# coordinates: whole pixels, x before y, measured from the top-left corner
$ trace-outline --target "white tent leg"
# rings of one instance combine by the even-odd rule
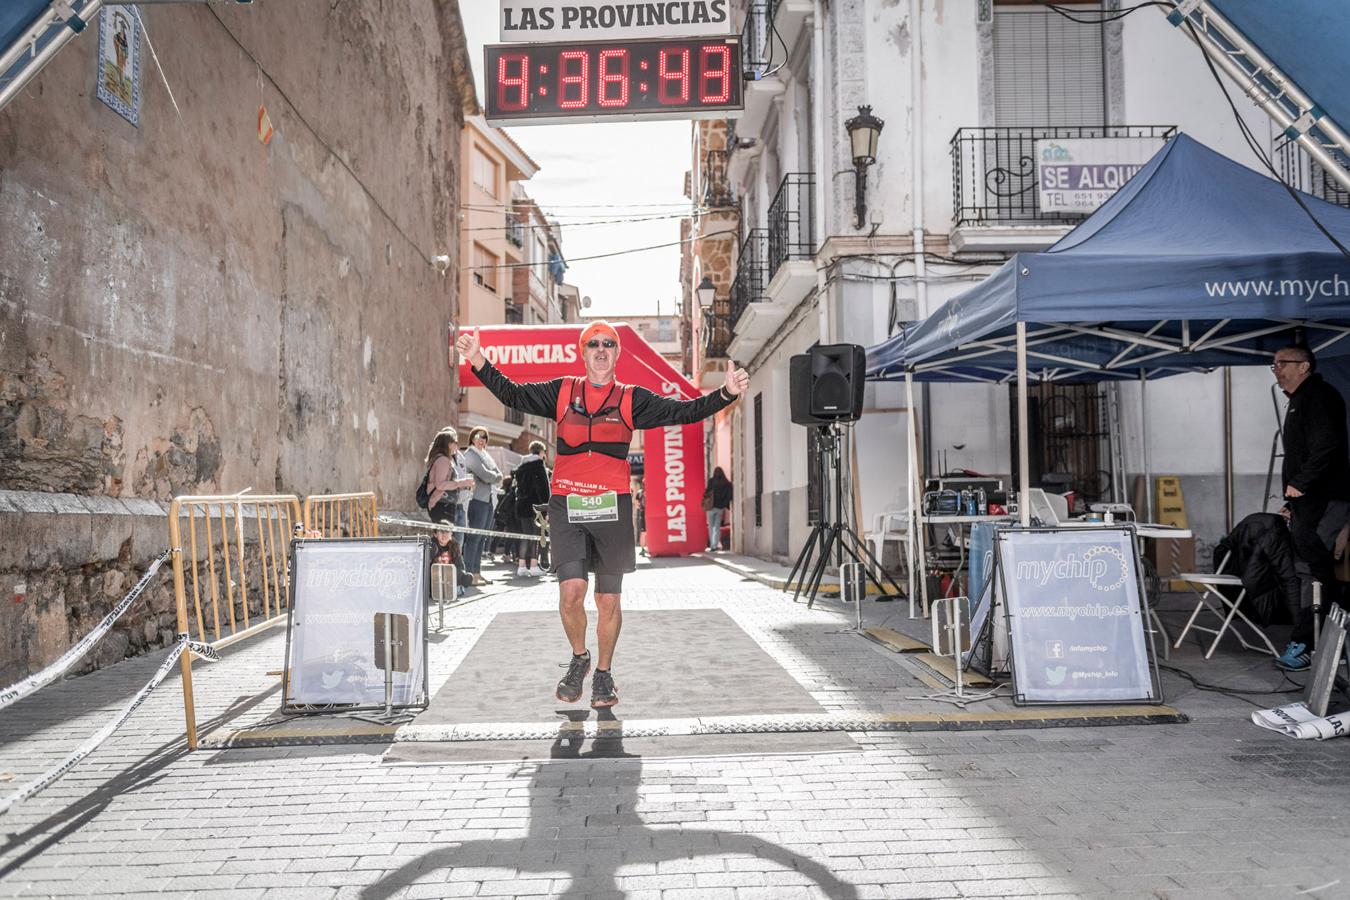
[[[915,589],[916,585],[915,570],[915,534],[918,527],[915,484],[915,461],[912,449],[914,444],[913,435],[913,395],[911,374],[907,370],[905,377],[907,399],[906,422],[906,441],[908,508],[908,524],[906,538],[906,551],[908,582],[909,616],[912,620],[915,616]]]
[[[911,482],[911,496],[917,496],[919,505],[911,505],[910,519],[911,553],[909,560],[911,583],[910,618],[915,618],[913,582],[917,565],[918,594],[921,600],[922,615],[926,618],[929,614],[929,600],[925,567],[926,558],[924,528],[919,508],[922,502],[922,469],[919,465],[917,428],[915,414],[912,373],[906,371],[906,384],[908,412],[908,455],[910,460]]]
[[[1147,381],[1145,372],[1140,370],[1140,381],[1141,435],[1145,501],[1148,522],[1155,522],[1155,518],[1149,445],[1149,423],[1147,401]]]
[[[1019,468],[1018,478],[1019,484],[1019,506],[1021,527],[1030,526],[1030,513],[1029,492],[1030,488],[1028,391],[1027,380],[1027,347],[1025,322],[1017,321],[1016,327],[1017,397]]]

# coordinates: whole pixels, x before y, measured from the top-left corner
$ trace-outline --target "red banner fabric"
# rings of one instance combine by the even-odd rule
[[[644,493],[648,551],[654,556],[687,556],[708,546],[707,523],[700,504],[706,484],[704,429],[702,422],[647,430],[644,439]],[[508,377],[517,382],[545,381],[585,373],[577,342],[585,324],[570,325],[517,326],[495,325],[478,327],[483,354]],[[622,383],[642,386],[661,396],[694,400],[702,393],[644,340],[630,325],[615,323],[621,345],[615,376]],[[464,387],[482,386],[466,360],[459,361],[459,384]]]

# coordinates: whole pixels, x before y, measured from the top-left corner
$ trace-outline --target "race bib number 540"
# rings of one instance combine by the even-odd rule
[[[574,523],[618,521],[618,497],[615,491],[592,496],[570,495],[566,497],[568,522]]]

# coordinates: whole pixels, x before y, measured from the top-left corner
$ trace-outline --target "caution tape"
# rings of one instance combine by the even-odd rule
[[[542,539],[542,535],[505,532],[467,527],[443,523],[435,523],[426,521],[397,518],[386,515],[381,515],[376,518],[382,524],[389,524],[434,531],[450,531],[458,533],[513,539],[537,541]]]
[[[96,644],[103,638],[113,625],[140,595],[163,563],[171,554],[172,550],[165,550],[150,566],[142,577],[126,596],[106,615],[100,623],[57,660],[39,672],[22,680],[0,692],[0,710],[34,693],[43,687],[59,679]]]
[[[0,803],[0,816],[7,814],[14,806],[29,799],[54,783],[96,749],[126,721],[168,674],[183,652],[190,651],[209,661],[218,661],[219,657],[215,650],[207,644],[190,640],[184,635],[180,635],[177,644],[150,680],[122,710],[118,715],[57,765]]]

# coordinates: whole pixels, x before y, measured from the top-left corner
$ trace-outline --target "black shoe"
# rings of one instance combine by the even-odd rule
[[[617,690],[610,672],[603,670],[597,670],[592,680],[592,695],[591,706],[597,709],[611,707],[617,704],[619,699]]]
[[[568,670],[566,674],[558,683],[556,691],[556,698],[561,701],[569,703],[574,703],[578,701],[583,691],[584,680],[591,668],[591,659],[589,653],[580,656],[573,655],[570,662],[567,666]]]

